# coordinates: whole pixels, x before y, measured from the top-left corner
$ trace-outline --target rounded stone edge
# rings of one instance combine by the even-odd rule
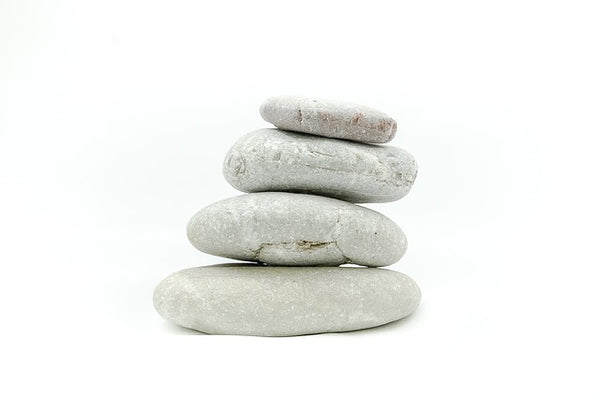
[[[391,128],[385,133],[389,136],[385,139],[380,142],[377,142],[383,144],[391,142],[395,137],[397,133],[397,124],[396,120],[389,116],[387,116],[389,121],[391,122]]]
[[[239,183],[238,179],[235,178],[241,175],[246,172],[246,161],[242,154],[241,154],[233,148],[237,143],[236,141],[228,151],[223,161],[222,168],[222,174],[224,178],[232,187],[241,192],[247,193],[251,193],[253,191],[246,190]]]

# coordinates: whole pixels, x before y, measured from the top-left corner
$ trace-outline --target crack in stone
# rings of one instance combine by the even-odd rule
[[[251,250],[255,258],[255,260],[260,261],[260,257],[262,250],[267,247],[274,246],[283,246],[281,247],[290,246],[294,246],[303,251],[308,251],[318,249],[332,244],[336,244],[336,242],[330,241],[320,242],[322,241],[312,241],[301,240],[297,241],[290,241],[273,243],[271,242],[261,243],[257,249]]]
[[[328,167],[311,165],[311,164],[302,163],[301,166],[303,166],[314,169],[321,170],[333,171],[342,172],[342,173],[345,172],[349,173],[352,171],[350,170],[345,170],[333,167]]]
[[[328,153],[321,152],[316,150],[309,150],[309,153],[313,155],[320,155],[325,157],[334,158],[335,158],[335,156]]]
[[[347,264],[352,262],[352,260],[347,257],[344,253],[339,246],[338,241],[339,238],[341,234],[341,230],[340,215],[338,212],[336,223],[332,232],[332,241],[335,246],[339,252],[343,259],[343,263]]]
[[[337,241],[341,233],[340,215],[338,214],[335,225],[332,231],[332,240],[328,241],[308,241],[304,240],[280,242],[276,243],[270,242],[261,243],[259,247],[256,249],[251,250],[255,261],[262,263],[266,263],[261,258],[261,254],[264,249],[268,247],[275,246],[284,247],[289,246],[289,248],[296,248],[300,251],[307,251],[316,250],[324,247],[331,246],[336,248],[342,258],[342,263],[344,264],[353,262],[343,252],[339,246]]]

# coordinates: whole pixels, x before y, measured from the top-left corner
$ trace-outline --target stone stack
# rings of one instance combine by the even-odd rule
[[[409,193],[417,173],[416,161],[408,152],[392,146],[376,145],[389,142],[396,134],[396,122],[384,113],[363,106],[342,102],[284,96],[269,99],[260,108],[261,117],[278,128],[253,131],[241,137],[227,153],[223,167],[224,176],[233,187],[248,194],[217,202],[197,212],[189,222],[187,231],[190,242],[198,249],[208,254],[252,262],[223,264],[182,270],[168,277],[154,291],[154,305],[162,317],[181,326],[213,334],[234,334],[272,336],[283,336],[356,330],[382,325],[405,317],[415,310],[420,300],[420,290],[412,279],[398,272],[376,268],[395,264],[406,252],[407,242],[404,233],[392,220],[377,212],[353,203],[392,202]],[[337,267],[343,264],[353,264],[367,267]]]

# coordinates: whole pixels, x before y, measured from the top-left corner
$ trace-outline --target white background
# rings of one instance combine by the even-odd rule
[[[376,396],[426,397],[600,396],[599,182],[600,32],[597,2],[569,1],[252,1],[242,2],[162,1],[0,1],[0,396],[33,396]],[[361,332],[285,338],[268,338],[201,335],[169,325],[152,309],[152,289],[163,277],[182,268],[226,261],[193,250],[184,233],[188,218],[203,206],[238,193],[221,178],[221,163],[228,148],[243,133],[266,126],[257,109],[268,96],[294,94],[355,101],[381,109],[398,119],[399,131],[392,144],[411,151],[421,166],[413,192],[399,202],[371,206],[398,222],[409,237],[409,252],[392,268],[409,274],[422,286],[423,304],[412,317],[384,327]]]

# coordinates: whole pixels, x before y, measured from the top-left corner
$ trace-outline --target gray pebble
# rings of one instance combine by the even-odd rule
[[[162,281],[154,290],[154,306],[162,317],[181,326],[212,334],[225,334],[271,336],[284,336],[357,330],[379,326],[406,317],[414,311],[420,302],[420,289],[410,277],[396,271],[350,267],[269,267],[237,263],[186,269],[171,275]]]
[[[264,120],[281,129],[301,132],[323,136],[372,143],[385,143],[390,141],[394,138],[397,128],[397,122],[387,115],[374,109],[360,105],[341,101],[308,98],[293,96],[279,96],[270,98],[260,106],[260,113]]]
[[[392,221],[378,212],[340,200],[318,196],[277,192],[247,194],[227,199],[204,208],[193,216],[187,227],[188,239],[198,249],[209,254],[235,259],[256,261],[273,265],[337,265],[348,263],[369,266],[385,266],[393,264],[401,258],[407,247],[406,237],[400,228]]]
[[[397,147],[371,145],[342,140],[332,139],[272,129],[261,129],[244,135],[235,143],[226,156],[223,166],[223,173],[226,179],[233,187],[244,192],[281,191],[299,192],[329,196],[356,203],[373,202],[388,202],[400,199],[410,191],[417,174],[417,165],[411,154]]]

